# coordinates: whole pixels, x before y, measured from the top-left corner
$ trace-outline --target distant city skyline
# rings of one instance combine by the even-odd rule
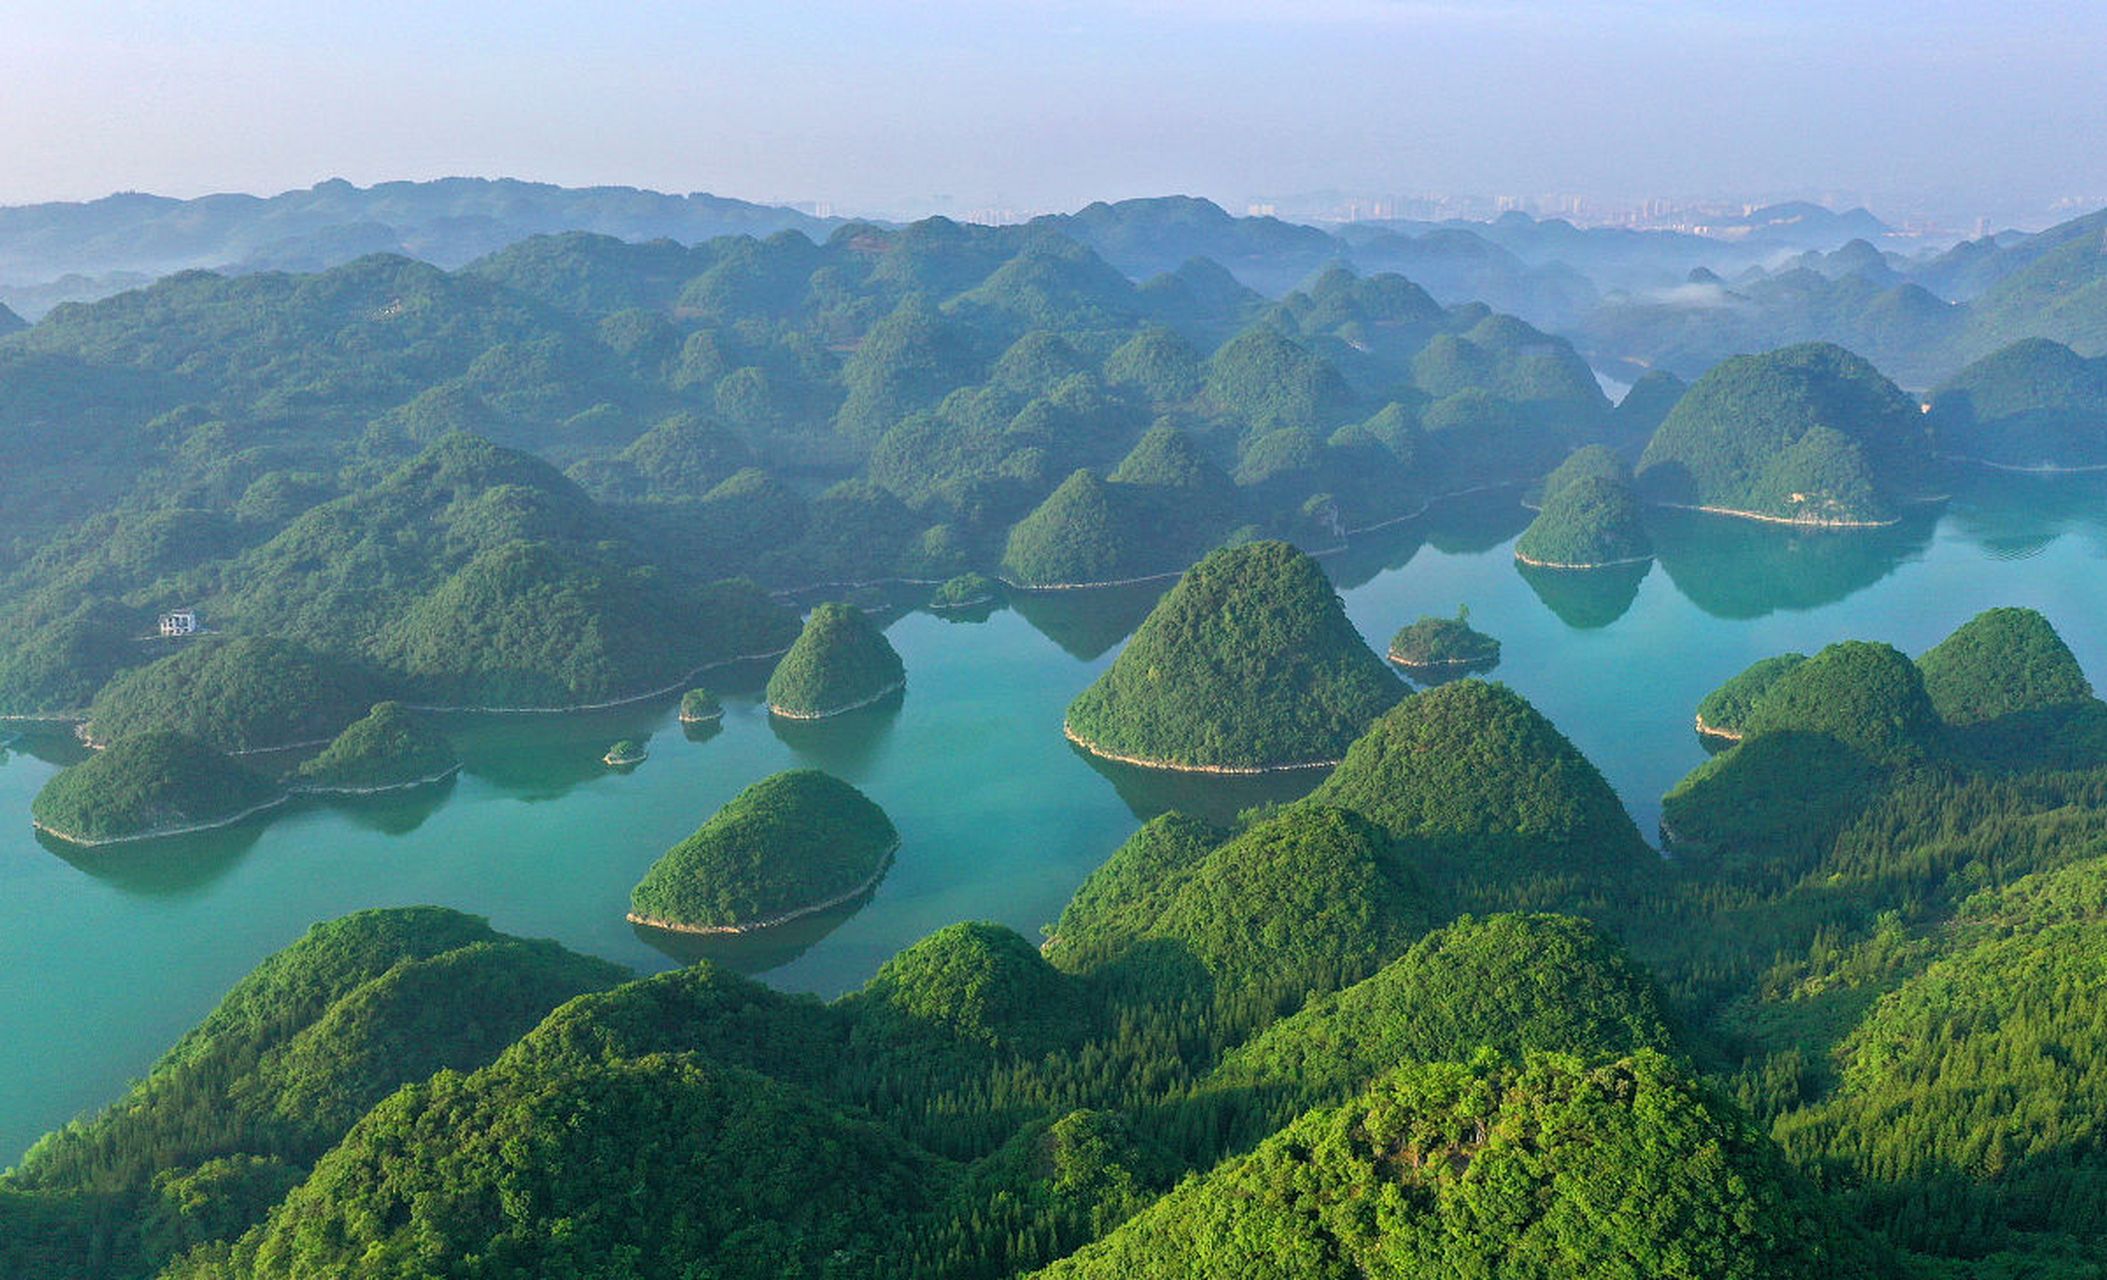
[[[1346,200],[1575,197],[1598,206],[1814,199],[1904,222],[2041,226],[2107,192],[2107,103],[2091,61],[2107,40],[2107,11],[2075,0],[1784,2],[1756,6],[1624,0],[1585,4],[1535,0],[1315,0],[1291,6],[1243,0],[1041,0],[689,5],[653,0],[588,7],[534,0],[329,6],[246,0],[16,0],[0,62],[0,204],[90,199],[116,191],[276,193],[338,175],[358,183],[465,175],[695,191],[889,217],[1070,210],[1093,200],[1176,193],[1204,195],[1239,213],[1251,204],[1295,205],[1297,192],[1340,192]]]

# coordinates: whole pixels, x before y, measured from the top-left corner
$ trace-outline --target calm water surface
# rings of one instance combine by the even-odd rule
[[[766,667],[713,673],[728,710],[721,728],[693,734],[677,724],[674,699],[588,716],[464,720],[450,725],[466,763],[457,780],[419,794],[346,804],[303,803],[238,828],[139,847],[80,853],[39,840],[27,823],[30,797],[73,753],[65,741],[27,737],[0,751],[0,1164],[52,1126],[111,1099],[257,962],[317,921],[367,906],[438,903],[483,915],[505,932],[546,937],[651,972],[707,954],[782,988],[832,995],[861,983],[895,950],[958,919],[996,919],[1034,937],[1084,878],[1144,819],[1173,806],[1225,817],[1251,803],[1294,795],[1316,780],[1168,778],[1088,761],[1059,736],[1062,709],[1108,662],[1166,585],[1041,596],[965,621],[908,611],[887,629],[909,668],[909,690],[895,703],[821,725],[773,724],[757,705]],[[1977,611],[2002,603],[2038,607],[2058,625],[2097,684],[2107,685],[2107,482],[2021,478],[1973,481],[1945,509],[1882,532],[1807,534],[1692,515],[1661,520],[1658,563],[1623,575],[1522,575],[1510,550],[1528,516],[1510,493],[1451,504],[1325,559],[1356,626],[1378,648],[1405,621],[1469,604],[1473,623],[1505,642],[1495,677],[1519,688],[1602,768],[1643,830],[1655,830],[1661,794],[1705,755],[1689,725],[1698,698],[1757,657],[1853,637],[1884,639],[1916,654]],[[894,817],[904,844],[888,876],[866,901],[751,940],[673,940],[625,923],[627,892],[653,860],[750,781],[798,764],[825,768],[863,788]],[[598,763],[611,740],[649,736],[650,759],[626,774]]]

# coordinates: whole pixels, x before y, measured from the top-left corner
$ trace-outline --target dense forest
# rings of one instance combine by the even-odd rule
[[[1670,861],[1650,850],[1597,770],[1522,697],[1473,679],[1403,697],[1306,801],[1248,811],[1227,828],[1173,813],[1147,823],[1083,885],[1040,947],[997,925],[952,925],[898,954],[861,988],[830,1003],[776,993],[706,962],[642,979],[437,909],[368,912],[327,925],[262,966],[119,1103],[46,1139],[0,1185],[0,1247],[12,1272],[55,1276],[476,1275],[686,1275],[1366,1275],[1427,1268],[1537,1275],[2093,1275],[2107,1157],[2098,1137],[2096,950],[2107,875],[2107,713],[2046,618],[2014,608],[1977,617],[1916,660],[1871,641],[1767,665],[1707,704],[1742,735],[1667,797]],[[783,831],[849,820],[825,775],[791,773],[751,788],[638,887],[655,895],[724,894],[785,870]],[[870,816],[790,843],[832,852],[891,844],[890,823]]]
[[[834,1000],[784,993],[707,960],[647,976],[435,906],[367,911],[320,924],[257,967],[122,1095],[44,1138],[0,1179],[0,1273],[63,1280],[448,1277],[1580,1276],[2089,1280],[2106,1278],[2107,707],[2046,615],[1992,608],[1914,656],[1874,635],[1757,662],[1689,708],[1714,753],[1664,795],[1657,842],[1562,729],[1514,688],[1480,678],[1502,651],[1460,611],[1403,626],[1385,657],[1367,647],[1316,556],[1451,494],[1495,487],[1538,509],[1515,549],[1530,587],[1575,628],[1629,602],[1675,506],[1835,529],[1796,568],[1810,578],[1938,492],[1948,462],[2043,470],[2101,464],[2098,225],[1901,264],[1867,243],[1746,265],[1731,326],[1590,287],[1557,251],[1642,279],[1687,245],[1629,251],[1524,218],[1461,246],[1422,226],[1334,234],[1179,201],[1102,205],[1017,227],[815,220],[730,202],[607,192],[595,224],[623,235],[656,218],[683,240],[455,228],[432,200],[488,201],[488,188],[439,184],[230,208],[200,230],[159,205],[141,214],[184,255],[242,249],[248,268],[180,274],[0,328],[0,584],[14,610],[0,649],[0,714],[71,720],[90,751],[44,783],[30,814],[52,840],[94,845],[222,824],[299,796],[424,783],[458,767],[437,711],[587,709],[684,689],[683,721],[724,716],[697,673],[739,659],[778,659],[764,697],[779,716],[813,718],[893,695],[908,675],[878,623],[850,603],[792,604],[905,583],[961,618],[1002,596],[1176,578],[1065,716],[1078,750],[1164,770],[1328,769],[1302,798],[1204,817],[1166,811],[1110,850],[1038,940],[984,921],[939,927]],[[757,781],[662,855],[629,903],[643,930],[760,928],[877,885],[901,836],[879,805],[829,773],[799,769]],[[1411,263],[1558,311],[1578,340],[1371,265]],[[341,209],[401,209],[378,254],[339,255]],[[1612,350],[1649,372],[1613,407],[1586,358]],[[551,189],[526,188],[516,218],[569,226]],[[394,251],[452,228],[445,268]]]

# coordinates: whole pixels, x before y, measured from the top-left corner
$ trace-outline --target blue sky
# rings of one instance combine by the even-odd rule
[[[1090,199],[1186,190],[1227,200],[1311,190],[1698,196],[1827,192],[1998,208],[2107,194],[2107,101],[2096,60],[2107,45],[2107,5],[2066,0],[1779,3],[1340,0],[981,0],[735,3],[347,0],[329,5],[279,0],[9,0],[0,57],[0,202],[87,197],[122,188],[186,194],[464,173],[714,191],[762,199],[829,199],[843,209],[896,212],[989,206],[1069,207]]]

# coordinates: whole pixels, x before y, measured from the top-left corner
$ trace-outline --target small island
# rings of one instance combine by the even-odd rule
[[[698,934],[742,933],[771,927],[854,900],[877,885],[899,843],[898,832],[882,809],[854,787],[819,770],[781,772],[748,786],[691,835],[661,856],[632,892],[630,922],[649,927]]]
[[[724,709],[719,699],[709,690],[698,688],[685,691],[680,704],[678,721],[685,725],[711,723],[721,720],[724,714]]]
[[[1518,562],[1537,568],[1580,571],[1598,570],[1643,563],[1653,557],[1653,545],[1642,519],[1641,508],[1622,460],[1597,445],[1579,451],[1546,480],[1539,513],[1516,542],[1513,555]]]
[[[1368,724],[1408,692],[1355,631],[1323,570],[1307,554],[1282,541],[1259,541],[1215,551],[1184,575],[1148,615],[1113,665],[1069,705],[1063,729],[1073,743],[1099,757],[1151,768],[1199,772],[1258,773],[1323,767],[1337,762]]]
[[[73,844],[95,846],[176,835],[228,825],[284,801],[289,793],[272,781],[242,767],[219,750],[186,735],[159,730],[123,739],[49,779],[31,803],[32,820],[38,831]]]
[[[633,766],[642,762],[648,754],[646,744],[640,740],[624,738],[611,745],[602,758],[604,764],[616,768],[623,768]]]
[[[387,701],[375,705],[368,714],[345,729],[323,751],[297,768],[294,781],[301,791],[330,794],[368,794],[419,786],[443,780],[459,769],[459,761],[449,741],[397,702]]]
[[[905,686],[904,663],[884,635],[862,611],[848,604],[828,603],[815,607],[797,640],[769,677],[765,695],[770,714],[787,719],[811,721],[873,705]]]
[[[994,579],[976,572],[968,572],[952,578],[942,584],[933,595],[929,603],[929,608],[936,611],[962,611],[990,604],[996,600],[998,585]]]
[[[1468,606],[1460,606],[1454,618],[1426,616],[1400,629],[1392,639],[1387,655],[1390,662],[1413,671],[1429,671],[1483,669],[1498,663],[1501,651],[1500,641],[1470,627]]]

